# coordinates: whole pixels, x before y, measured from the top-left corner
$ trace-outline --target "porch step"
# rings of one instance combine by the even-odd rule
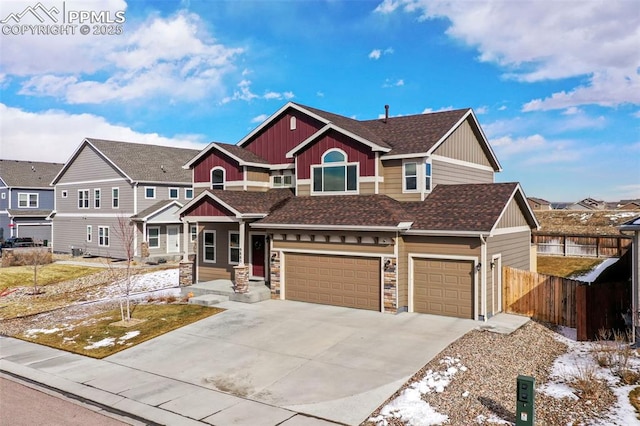
[[[182,296],[185,297],[191,294],[190,302],[194,299],[198,299],[203,296],[207,295],[214,296],[227,297],[223,300],[229,300],[246,303],[254,303],[270,299],[271,295],[270,289],[265,285],[264,281],[250,281],[249,286],[249,291],[246,293],[235,293],[233,286],[233,282],[229,280],[220,279],[211,281],[203,282],[184,287],[181,290]]]
[[[221,302],[227,301],[230,299],[226,296],[217,295],[211,294],[207,294],[199,296],[190,298],[188,302],[190,304],[195,304],[205,306],[212,306],[217,304]]]

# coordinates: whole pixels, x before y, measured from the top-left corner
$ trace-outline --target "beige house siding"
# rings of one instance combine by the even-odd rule
[[[481,183],[494,183],[494,172],[489,170],[485,170],[458,164],[454,164],[439,160],[433,158],[432,163],[432,167],[433,185],[444,184],[458,184]]]
[[[296,195],[299,196],[309,196],[310,194],[310,184],[299,184],[297,187],[297,191]]]
[[[490,262],[493,255],[498,254],[502,254],[502,266],[508,266],[519,269],[529,270],[531,250],[530,251],[531,231],[523,231],[519,232],[494,236],[487,239],[487,261]]]
[[[360,182],[359,185],[359,194],[375,194],[375,183],[373,182]]]
[[[247,167],[247,180],[249,181],[262,182],[269,182],[270,179],[268,171],[264,171],[256,168],[251,167]]]
[[[399,294],[399,299],[398,304],[399,308],[408,307],[409,264],[409,254],[432,254],[458,256],[466,256],[477,257],[480,261],[481,251],[481,243],[479,238],[451,237],[433,237],[411,236],[404,236],[404,242],[399,245],[398,272],[399,289],[403,289]]]
[[[469,123],[469,119],[466,119],[444,142],[444,143],[435,150],[434,154],[473,163],[487,166],[491,166],[486,154],[479,143],[480,135],[476,135]]]
[[[113,179],[123,178],[123,176],[102,157],[89,146],[85,146],[81,150],[75,160],[69,166],[58,182],[59,183]]]
[[[198,282],[210,281],[216,279],[233,279],[233,265],[229,264],[228,258],[229,236],[229,231],[238,231],[239,227],[238,223],[207,223],[203,224],[198,224],[198,239],[197,266],[198,267],[197,278]],[[204,231],[216,231],[216,242],[215,246],[216,252],[216,263],[203,262],[203,239]]]
[[[421,201],[421,193],[419,192],[403,193],[403,165],[402,160],[388,160],[383,162],[384,166],[382,173],[384,177],[384,182],[380,185],[381,193],[400,201]]]
[[[254,186],[248,185],[247,187],[247,191],[252,192],[265,192],[269,190],[271,188],[264,186]],[[238,187],[240,188],[233,188],[242,190],[242,187]]]
[[[518,205],[517,199],[512,199],[509,203],[502,217],[498,223],[496,227],[499,228],[508,228],[513,227],[528,226],[527,220],[523,214],[521,209]]]

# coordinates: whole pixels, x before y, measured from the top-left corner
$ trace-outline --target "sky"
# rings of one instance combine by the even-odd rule
[[[635,0],[461,1],[421,0],[304,1],[40,0],[27,1],[1,0],[0,11],[0,157],[6,159],[65,162],[85,137],[200,148],[212,141],[236,143],[289,100],[356,119],[374,119],[384,114],[384,104],[389,104],[391,117],[471,107],[474,111],[504,170],[495,176],[498,182],[520,181],[527,195],[554,201],[577,201],[588,196],[609,201],[640,198],[640,8]],[[84,24],[89,34],[80,33]]]

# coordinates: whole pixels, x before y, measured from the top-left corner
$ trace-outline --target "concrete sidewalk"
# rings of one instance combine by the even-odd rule
[[[0,338],[0,371],[25,378],[154,423],[172,425],[207,424],[212,425],[317,426],[335,424],[359,424],[425,364],[452,342],[474,328],[485,327],[504,332],[512,331],[526,322],[528,318],[501,314],[484,323],[468,320],[410,313],[390,315],[353,309],[288,301],[268,300],[257,304],[226,302],[219,305],[227,311],[173,331],[101,360],[94,359],[10,338]]]

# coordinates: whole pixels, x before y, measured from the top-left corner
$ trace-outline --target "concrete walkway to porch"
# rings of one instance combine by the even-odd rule
[[[249,281],[249,291],[245,293],[239,293],[235,292],[234,284],[231,280],[223,279],[219,279],[195,284],[181,288],[181,294],[184,298],[190,294],[194,295],[189,299],[189,303],[210,306],[227,301],[233,301],[245,303],[255,303],[266,300],[271,299],[271,290],[265,285],[264,281]]]

